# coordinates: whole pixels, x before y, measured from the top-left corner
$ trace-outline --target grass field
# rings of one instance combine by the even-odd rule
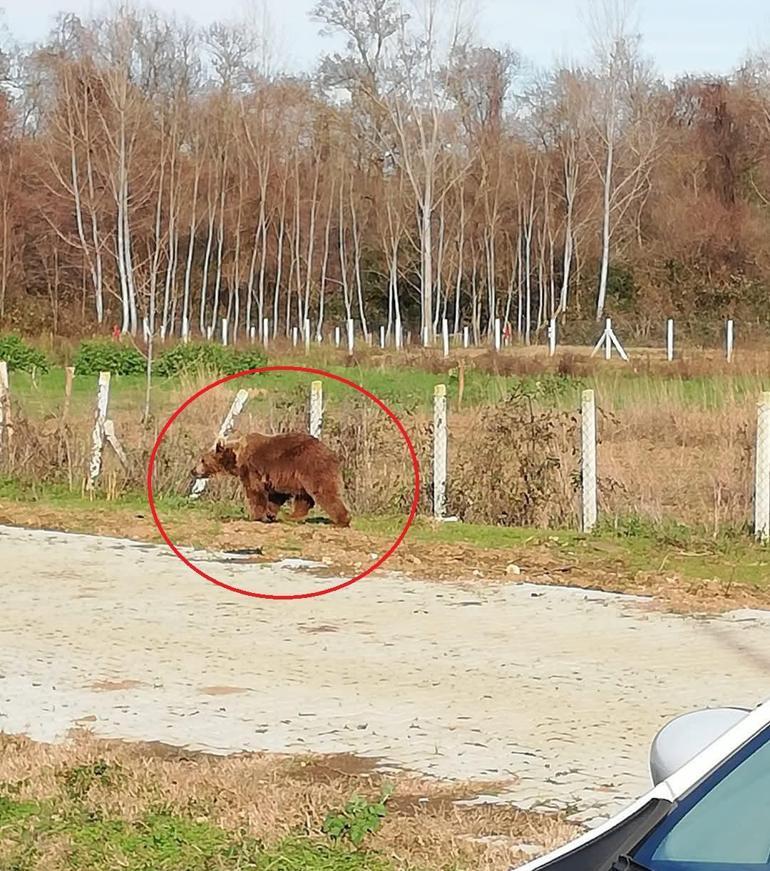
[[[750,534],[756,400],[770,372],[770,355],[745,354],[728,367],[717,355],[691,354],[671,365],[652,354],[638,355],[631,364],[608,363],[566,351],[551,361],[533,349],[494,354],[478,352],[446,359],[423,352],[393,353],[364,349],[353,358],[327,350],[305,355],[273,353],[269,363],[317,366],[356,381],[382,398],[400,416],[414,442],[422,466],[421,517],[431,514],[431,436],[433,389],[440,382],[449,386],[449,512],[464,522],[440,528],[424,522],[414,527],[408,540],[416,547],[439,549],[444,543],[474,552],[471,562],[499,578],[511,562],[508,553],[549,548],[562,563],[562,551],[586,573],[616,572],[624,589],[646,575],[657,588],[665,579],[763,591],[767,583],[766,550],[753,545]],[[82,501],[95,399],[95,377],[76,376],[68,414],[64,421],[64,372],[56,368],[46,375],[11,374],[16,433],[12,450],[0,458],[6,513],[34,520],[31,504],[46,509],[58,527],[66,523],[66,513],[88,530],[87,515],[100,516],[105,530],[103,509],[116,515],[140,508],[149,449],[167,416],[211,377],[155,378],[150,421],[141,421],[145,389],[142,376],[113,377],[109,412],[129,456],[130,469],[121,469],[108,449],[97,501]],[[237,388],[247,387],[251,396],[239,428],[275,431],[306,426],[310,375],[285,371],[241,378],[206,394],[183,413],[163,443],[157,461],[155,490],[172,524],[186,525],[200,544],[243,516],[237,487],[214,483],[202,505],[192,509],[185,500],[191,464],[212,438]],[[385,540],[397,530],[411,502],[413,483],[407,451],[394,427],[372,404],[337,381],[325,380],[324,437],[344,460],[347,498],[355,516],[357,533]],[[584,387],[596,389],[599,408],[599,489],[601,532],[589,540],[579,536],[579,401]],[[282,535],[284,546],[301,550],[313,545],[295,530]]]
[[[518,845],[543,851],[569,839],[577,830],[557,816],[545,816],[501,806],[461,806],[455,801],[495,792],[495,784],[445,784],[404,774],[386,779],[374,770],[374,762],[354,757],[285,757],[254,754],[223,758],[194,754],[161,745],[133,745],[95,740],[83,734],[63,745],[51,746],[0,734],[0,866],[6,871],[101,871],[120,868],[126,871],[437,871],[482,871],[503,868],[527,858]],[[375,807],[392,790],[383,810]],[[362,832],[361,843],[355,835],[354,825]]]

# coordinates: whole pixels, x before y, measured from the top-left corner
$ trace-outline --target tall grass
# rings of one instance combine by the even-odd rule
[[[435,383],[448,383],[450,400],[449,511],[467,522],[548,527],[578,526],[579,460],[579,394],[584,386],[596,388],[599,407],[599,480],[601,513],[611,522],[637,516],[653,523],[679,522],[713,534],[747,526],[751,512],[755,402],[770,369],[768,355],[736,360],[735,369],[708,355],[670,365],[652,359],[629,366],[567,355],[550,360],[528,354],[478,355],[463,364],[412,351],[413,369],[392,366],[393,356],[368,350],[364,361],[335,358],[336,364],[312,360],[323,368],[334,368],[383,397],[398,413],[416,445],[422,468],[421,510],[430,511],[432,394]],[[94,379],[77,379],[68,417],[63,418],[63,376],[56,370],[33,381],[21,375],[13,379],[15,429],[9,450],[0,453],[0,473],[32,487],[37,482],[55,483],[79,492],[85,485],[95,393]],[[413,486],[410,458],[395,427],[372,403],[342,385],[327,380],[324,438],[343,460],[347,497],[355,514],[393,514],[408,510]],[[309,375],[279,373],[242,379],[208,392],[186,410],[171,429],[158,454],[155,485],[159,495],[184,495],[190,484],[189,472],[198,454],[209,445],[236,389],[246,386],[253,394],[238,428],[274,432],[306,427]],[[167,415],[208,380],[203,375],[164,380],[154,393],[152,421],[141,423],[141,379],[114,379],[110,413],[129,458],[129,470],[122,469],[107,448],[104,475],[97,495],[109,498],[142,488],[151,447]],[[240,498],[233,481],[211,485],[206,498],[224,501]]]

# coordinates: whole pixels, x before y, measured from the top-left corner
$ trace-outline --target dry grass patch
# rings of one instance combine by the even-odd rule
[[[200,839],[210,845],[218,839],[230,845],[238,862],[253,849],[254,864],[226,864],[226,849],[209,868],[260,868],[259,851],[277,856],[276,869],[300,868],[467,869],[503,869],[528,857],[517,845],[549,849],[574,837],[576,828],[558,817],[526,813],[507,806],[459,806],[454,802],[494,789],[494,785],[446,784],[402,773],[386,776],[376,771],[374,762],[345,756],[301,758],[251,754],[219,758],[156,745],[131,745],[78,735],[64,745],[43,745],[21,737],[0,736],[0,864],[19,851],[19,843],[39,826],[34,865],[2,866],[51,870],[98,867],[72,864],[73,855],[88,856],[86,830],[97,823],[102,829],[111,821],[112,831],[141,838],[142,831],[158,839],[158,820],[173,828],[179,838]],[[387,781],[395,787],[382,828],[367,838],[361,853],[324,835],[324,820],[356,794],[376,801]],[[280,850],[297,842],[318,853],[327,864],[294,865]],[[250,844],[240,858],[234,845]],[[358,856],[359,864],[348,864],[351,854]],[[23,828],[16,822],[28,810]],[[52,815],[63,825],[51,825]],[[184,866],[171,864],[161,866],[176,869]]]

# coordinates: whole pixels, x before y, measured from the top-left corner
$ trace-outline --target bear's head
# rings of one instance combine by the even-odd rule
[[[237,475],[237,460],[234,448],[218,441],[214,449],[201,456],[191,473],[194,478],[209,478],[221,474]]]

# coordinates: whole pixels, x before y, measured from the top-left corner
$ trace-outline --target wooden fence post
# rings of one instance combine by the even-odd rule
[[[754,527],[756,538],[763,543],[767,543],[770,538],[770,392],[765,392],[761,394],[757,409],[757,422],[754,499]]]
[[[65,393],[64,404],[62,414],[62,419],[66,421],[69,411],[71,400],[75,368],[71,366],[67,366],[65,369]]]
[[[236,395],[227,414],[224,419],[220,427],[216,440],[214,444],[227,438],[232,432],[234,428],[236,420],[241,413],[248,399],[248,391],[241,389]],[[196,479],[193,483],[189,497],[191,499],[197,499],[205,491],[207,484],[207,479]]]
[[[323,388],[321,380],[311,382],[310,407],[310,418],[309,429],[310,435],[317,439],[321,439],[323,416]]]
[[[98,380],[97,399],[94,428],[92,434],[92,449],[87,487],[89,491],[93,489],[101,471],[103,450],[106,436],[105,425],[107,419],[111,374],[110,372],[100,372]]]
[[[582,527],[584,532],[592,532],[595,528],[597,521],[597,473],[596,450],[596,414],[595,395],[593,390],[585,390],[582,394],[582,407],[581,422],[582,448],[581,452],[582,466]]]

